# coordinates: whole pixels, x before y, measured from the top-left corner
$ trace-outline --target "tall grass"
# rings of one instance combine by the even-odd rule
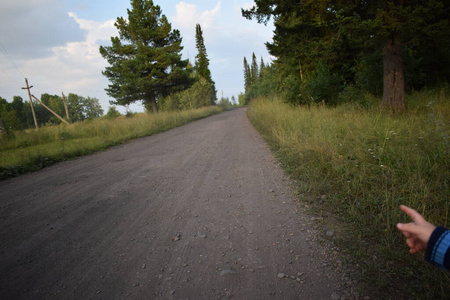
[[[140,114],[130,118],[124,116],[112,119],[102,118],[76,123],[72,125],[48,126],[33,130],[18,131],[0,137],[0,178],[4,178],[17,175],[29,171],[39,169],[54,162],[87,154],[133,139],[161,132],[184,124],[188,122],[221,112],[221,107],[208,107],[199,109],[177,112],[161,112],[156,115]]]
[[[311,203],[315,209],[331,212],[341,220],[349,230],[337,237],[337,241],[356,262],[365,278],[379,290],[389,295],[399,288],[409,294],[404,294],[406,298],[415,297],[433,299],[449,297],[450,288],[449,274],[429,266],[419,257],[411,256],[404,243],[404,239],[395,227],[396,223],[409,221],[399,210],[399,205],[404,204],[416,209],[433,223],[449,226],[450,131],[448,124],[450,113],[450,97],[444,92],[417,93],[410,97],[410,111],[401,115],[392,115],[378,109],[365,110],[349,104],[331,108],[323,106],[305,107],[292,107],[277,99],[254,99],[247,113],[251,121],[264,137],[277,155],[286,171],[296,180],[301,193],[308,195]]]

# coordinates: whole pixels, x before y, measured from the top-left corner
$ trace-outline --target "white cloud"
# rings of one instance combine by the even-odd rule
[[[22,63],[20,68],[25,75],[30,78],[30,83],[34,85],[33,92],[38,97],[41,93],[60,94],[61,92],[70,93],[70,92],[85,96],[98,97],[105,108],[108,104],[108,100],[103,89],[108,85],[107,79],[100,72],[105,69],[107,64],[106,60],[102,58],[99,52],[100,45],[105,43],[112,36],[117,36],[118,32],[114,25],[114,20],[109,20],[105,22],[99,22],[81,19],[74,13],[67,13],[86,34],[83,41],[68,42],[63,45],[50,48],[51,55],[45,57],[28,59]]]
[[[176,15],[172,19],[175,28],[179,28],[182,33],[183,38],[186,39],[193,40],[195,37],[195,28],[196,24],[200,24],[204,34],[204,38],[212,38],[216,35],[212,34],[221,28],[219,20],[220,20],[221,8],[221,1],[218,1],[215,7],[209,10],[199,11],[197,6],[193,4],[189,4],[182,1],[176,5]]]
[[[246,19],[242,17],[241,8],[248,9],[253,7],[254,3],[243,3],[243,1],[235,0],[227,2],[216,1],[215,7],[208,7],[208,4],[197,5],[181,1],[176,6],[176,14],[171,19],[174,28],[179,29],[183,38],[183,45],[185,49],[182,53],[193,62],[194,58],[197,53],[195,46],[195,24],[200,23],[204,34],[205,44],[210,61],[210,69],[220,96],[223,89],[225,96],[237,95],[243,89],[243,77],[242,73],[243,57],[251,58],[253,51],[258,57],[263,56],[266,62],[270,61],[264,42],[271,40],[273,27],[269,21],[268,27]],[[211,0],[210,6],[215,4]]]
[[[60,46],[72,41],[79,41],[83,39],[85,32],[75,23],[74,19],[69,17],[65,12],[65,7],[63,1],[53,0],[17,0],[13,1],[3,1],[0,12],[0,37],[1,41],[16,58],[23,59],[42,57],[51,55],[50,47]]]

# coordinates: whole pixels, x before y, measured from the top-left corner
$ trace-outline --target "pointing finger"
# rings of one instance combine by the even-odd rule
[[[415,210],[404,205],[402,205],[401,204],[400,209],[408,215],[413,221],[413,222],[417,223],[421,223],[425,221],[425,219]]]

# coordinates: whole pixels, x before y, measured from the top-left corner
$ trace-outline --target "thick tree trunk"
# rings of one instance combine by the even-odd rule
[[[153,113],[157,114],[158,112],[158,108],[155,97],[152,101],[152,107]]]
[[[406,109],[405,80],[403,66],[403,59],[401,53],[401,49],[402,47],[400,39],[398,35],[393,35],[385,44],[383,48],[384,83],[383,86],[383,96],[381,105],[395,111],[402,111]]]
[[[155,114],[159,113],[158,112],[158,108],[155,95],[153,94],[152,94],[146,99],[145,100],[145,106],[147,111],[150,111],[150,107],[152,108],[152,112]]]

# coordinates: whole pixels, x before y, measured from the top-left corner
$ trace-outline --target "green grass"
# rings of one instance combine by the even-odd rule
[[[401,295],[405,298],[438,299],[450,297],[450,280],[449,273],[428,265],[421,255],[410,255],[403,237],[395,227],[396,223],[409,221],[398,208],[401,203],[415,208],[433,223],[449,226],[450,133],[448,122],[450,115],[450,96],[444,92],[429,91],[409,96],[410,108],[406,114],[393,115],[376,108],[365,110],[349,104],[336,107],[315,106],[311,107],[292,107],[277,99],[254,99],[248,110],[248,117],[269,144],[287,172],[294,180],[300,193],[305,194],[316,213],[329,214],[339,221],[327,226],[341,227],[335,241],[357,268],[359,277],[364,279],[383,298],[397,298],[391,295]]]
[[[38,170],[55,162],[73,158],[101,150],[137,138],[155,134],[222,111],[220,107],[208,107],[199,109],[177,112],[161,112],[156,115],[139,114],[133,117],[129,118],[123,116],[115,119],[99,118],[91,121],[79,122],[69,126],[65,125],[41,127],[37,130],[33,129],[15,132],[0,137],[0,179],[19,175],[31,171]]]

